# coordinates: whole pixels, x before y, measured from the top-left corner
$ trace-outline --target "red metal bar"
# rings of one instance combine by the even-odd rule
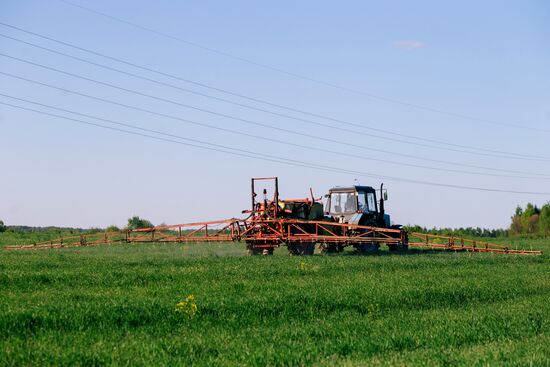
[[[479,252],[485,252],[532,255],[541,255],[542,251],[530,250],[513,250],[506,246],[481,241],[437,235],[412,232],[408,233],[398,229],[391,229],[323,221],[310,221],[291,219],[264,219],[256,216],[243,220],[235,219],[216,221],[181,224],[143,229],[127,230],[119,232],[108,232],[93,234],[83,234],[27,245],[5,246],[6,250],[20,250],[122,243],[156,242],[169,243],[191,242],[195,243],[204,242],[219,242],[242,241],[249,243],[254,243],[256,247],[276,247],[283,243],[289,243],[293,241],[319,243],[339,243],[347,245],[353,245],[367,242],[391,244],[406,243],[407,235],[411,238],[409,246],[425,247],[437,249],[460,250]],[[215,233],[209,233],[209,226],[221,226]],[[186,233],[182,232],[182,228],[194,228]],[[336,234],[339,227],[342,234]]]

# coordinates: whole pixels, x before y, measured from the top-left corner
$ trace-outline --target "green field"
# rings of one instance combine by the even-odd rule
[[[506,245],[546,250],[545,255],[537,257],[422,251],[411,251],[407,254],[382,254],[375,256],[356,256],[349,253],[332,256],[288,257],[282,249],[273,257],[246,257],[241,245],[127,245],[0,253],[0,365],[19,365],[316,365],[550,365],[550,240],[506,239]],[[198,311],[192,319],[175,311],[175,305],[190,294],[194,295]],[[12,242],[14,234],[0,234],[0,243]]]

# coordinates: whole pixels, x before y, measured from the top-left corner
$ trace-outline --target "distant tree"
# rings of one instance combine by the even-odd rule
[[[550,233],[550,201],[542,206],[539,216],[539,233],[542,235],[549,235]]]
[[[521,216],[522,233],[534,233],[537,231],[538,223],[538,215],[540,214],[540,210],[537,206],[532,204],[533,203],[528,203],[526,207]],[[536,222],[532,217],[536,216]]]
[[[111,225],[109,226],[104,230],[107,232],[116,232],[120,231],[120,228],[115,225]]]
[[[7,230],[7,226],[5,225],[3,221],[0,220],[0,233],[5,232]]]
[[[527,232],[531,234],[537,234],[539,231],[539,220],[540,214],[535,214],[531,216],[530,216],[528,221],[528,225]]]
[[[519,204],[516,208],[514,215],[511,218],[511,223],[510,230],[511,234],[521,234],[523,230],[522,229],[522,225],[521,218],[523,214],[523,210]]]
[[[510,233],[515,235],[520,234],[539,235],[546,236],[550,235],[550,201],[540,208],[529,202],[523,210],[519,205],[516,209],[514,216],[511,217]]]
[[[511,217],[511,223],[510,230],[511,234],[521,234],[522,232],[522,230],[521,217],[515,215]]]
[[[138,216],[134,216],[128,219],[127,229],[151,228],[154,227],[152,223],[149,220],[143,219]]]

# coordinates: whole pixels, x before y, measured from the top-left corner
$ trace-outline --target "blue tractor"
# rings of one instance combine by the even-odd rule
[[[400,229],[402,225],[392,225],[390,219],[389,215],[385,213],[384,203],[387,199],[387,193],[383,188],[383,183],[380,187],[380,198],[378,202],[377,197],[377,193],[375,189],[369,186],[360,186],[338,187],[332,188],[326,196],[325,214],[338,223],[347,223],[356,225],[383,228]],[[353,245],[358,252],[365,253],[373,253],[378,251],[379,247],[379,243],[374,241],[371,243],[364,243]],[[323,252],[333,253],[343,251],[344,244],[327,244],[322,247]],[[408,245],[405,240],[405,243],[393,244],[388,244],[390,251],[404,251],[408,249]]]

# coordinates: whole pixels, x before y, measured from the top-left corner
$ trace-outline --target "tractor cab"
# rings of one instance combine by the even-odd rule
[[[337,187],[330,189],[327,198],[325,209],[325,213],[329,215],[335,220],[339,222],[382,227],[389,227],[389,217],[384,212],[384,205],[383,201],[387,195],[378,203],[375,189],[369,186],[351,186],[349,187]]]

